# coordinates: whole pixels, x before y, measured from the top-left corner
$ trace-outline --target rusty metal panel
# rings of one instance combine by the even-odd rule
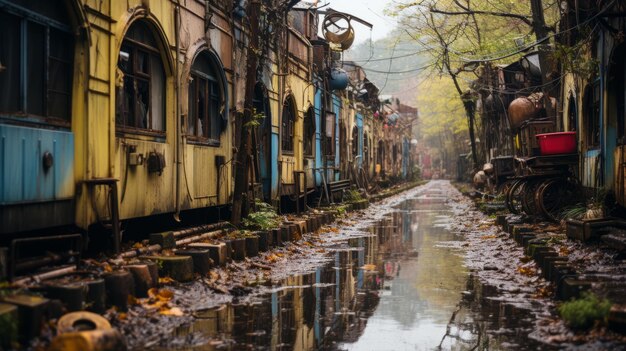
[[[305,40],[300,37],[291,30],[288,30],[288,50],[292,57],[293,57],[302,63],[307,64],[309,63],[309,46]]]
[[[594,188],[599,186],[599,173],[601,165],[602,159],[602,155],[600,149],[595,149],[593,150],[589,150],[584,154],[583,159],[581,181],[584,187]]]

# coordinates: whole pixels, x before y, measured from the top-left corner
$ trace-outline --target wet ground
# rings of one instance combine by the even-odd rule
[[[317,267],[301,268],[305,272],[284,277],[270,288],[263,288],[241,299],[235,298],[208,308],[195,308],[192,322],[182,324],[165,344],[154,349],[226,350],[299,350],[322,349],[351,350],[401,350],[534,349],[547,347],[529,337],[536,319],[529,309],[502,302],[495,287],[483,284],[468,261],[466,237],[457,219],[463,208],[458,201],[459,193],[446,181],[435,181],[372,209],[362,217],[363,221],[347,223],[341,230],[346,232],[343,240],[329,242],[324,254],[330,261]]]
[[[312,246],[307,250],[287,246],[285,253],[299,250],[300,254],[277,262],[270,273],[247,273],[267,282],[241,292],[241,296],[216,294],[200,282],[175,288],[176,302],[187,313],[178,322],[174,332],[163,330],[161,334],[129,339],[130,348],[162,350],[315,350],[530,350],[581,347],[588,349],[619,349],[621,345],[605,344],[577,345],[553,342],[551,336],[563,332],[555,315],[552,300],[544,296],[550,285],[533,272],[534,263],[525,263],[522,249],[492,225],[493,221],[472,209],[472,205],[446,181],[434,181],[373,206],[368,210],[343,221],[329,232],[305,239]],[[133,335],[141,325],[130,323],[135,329],[124,334]]]

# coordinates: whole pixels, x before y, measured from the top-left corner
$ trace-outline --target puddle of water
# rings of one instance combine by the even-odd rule
[[[178,330],[173,339],[186,346],[183,350],[303,350],[324,349],[347,350],[446,350],[535,348],[528,338],[533,322],[524,309],[494,298],[498,292],[495,287],[483,285],[466,268],[458,244],[461,238],[449,231],[450,214],[443,198],[424,197],[410,199],[400,204],[396,211],[369,229],[369,235],[349,239],[346,246],[332,251],[334,261],[309,273],[290,277],[268,294],[253,298],[254,303],[224,305],[197,313],[195,322]],[[434,188],[430,194],[443,194]]]

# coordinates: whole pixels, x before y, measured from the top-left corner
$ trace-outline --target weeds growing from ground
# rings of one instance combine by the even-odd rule
[[[588,292],[584,292],[581,297],[581,298],[563,303],[558,309],[559,313],[564,320],[571,328],[581,330],[588,329],[594,326],[595,322],[606,323],[610,311],[611,303],[606,299],[601,299],[595,294]]]
[[[242,223],[245,228],[256,230],[269,230],[275,228],[279,226],[281,222],[280,217],[272,206],[264,202],[256,202],[256,206],[257,210],[255,212],[251,212],[247,217],[242,220]]]

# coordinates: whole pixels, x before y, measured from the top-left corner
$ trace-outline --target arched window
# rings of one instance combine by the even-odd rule
[[[295,101],[293,101],[293,97],[289,96],[285,101],[283,106],[282,117],[282,130],[281,139],[282,151],[290,153],[294,152],[294,126],[296,119],[296,110]]]
[[[131,25],[123,41],[119,55],[117,67],[122,76],[116,90],[116,126],[121,129],[142,130],[157,132],[165,132],[165,74],[162,60],[156,38],[148,24],[140,19]]]
[[[59,6],[54,2],[20,2],[24,8],[13,7],[10,3],[3,2],[0,8],[0,115],[21,116],[40,118],[46,123],[69,127],[71,120],[71,102],[74,43],[69,20],[63,6]]]
[[[571,131],[576,131],[577,121],[577,108],[575,98],[576,97],[570,94],[569,98],[567,99],[569,100],[568,107],[568,130]]]
[[[208,51],[203,51],[196,57],[191,68],[191,76],[189,88],[188,134],[192,136],[208,140],[214,143],[219,143],[219,139],[223,128],[225,117],[225,83],[221,78],[221,67]]]
[[[313,107],[309,107],[306,114],[304,121],[304,152],[305,156],[314,157],[315,133],[315,115]]]

